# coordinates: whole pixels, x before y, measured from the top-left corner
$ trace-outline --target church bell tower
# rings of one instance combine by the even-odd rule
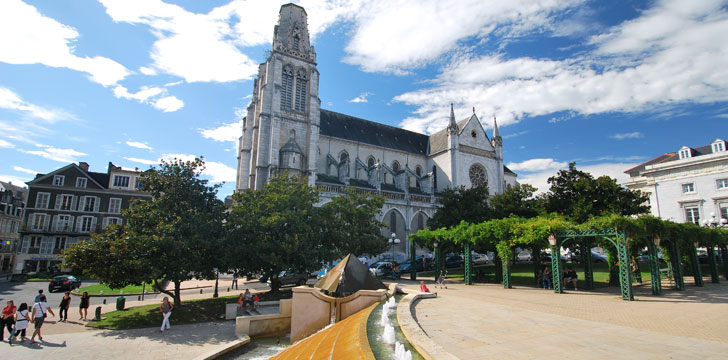
[[[260,189],[272,177],[286,172],[290,175],[307,176],[309,185],[315,185],[320,116],[320,100],[318,96],[318,85],[319,75],[316,64],[316,53],[311,45],[308,31],[306,10],[294,3],[281,6],[278,23],[274,29],[272,50],[265,62],[259,65],[259,73],[254,82],[252,99],[247,109],[247,115],[244,120],[243,133],[239,142],[236,192],[247,188]]]

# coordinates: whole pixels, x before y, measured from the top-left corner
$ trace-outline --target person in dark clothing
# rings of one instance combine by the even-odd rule
[[[64,295],[59,306],[59,321],[66,321],[68,316],[68,310],[70,306],[71,299],[69,290]]]
[[[567,269],[564,274],[564,286],[565,288],[568,283],[568,282],[572,282],[575,291],[578,290],[577,285],[578,276],[576,272],[572,267],[573,266],[568,266]]]
[[[90,296],[89,298],[88,292],[84,292],[80,300],[79,311],[80,317],[81,315],[80,320],[86,320],[89,304]]]

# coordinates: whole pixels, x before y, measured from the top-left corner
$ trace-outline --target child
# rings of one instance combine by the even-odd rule
[[[259,302],[260,300],[258,295],[256,293],[253,298],[253,310],[257,310],[259,306]]]

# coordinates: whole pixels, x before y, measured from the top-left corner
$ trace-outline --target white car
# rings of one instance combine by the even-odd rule
[[[475,265],[484,265],[489,263],[489,259],[488,259],[487,255],[483,254],[473,253],[472,258],[472,263]]]
[[[532,261],[532,257],[531,253],[525,251],[519,252],[516,257],[516,259],[517,261],[522,262]]]

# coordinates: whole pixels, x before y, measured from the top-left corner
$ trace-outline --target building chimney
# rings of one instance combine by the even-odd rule
[[[78,166],[85,171],[88,172],[89,168],[89,164],[86,162],[79,162]]]

